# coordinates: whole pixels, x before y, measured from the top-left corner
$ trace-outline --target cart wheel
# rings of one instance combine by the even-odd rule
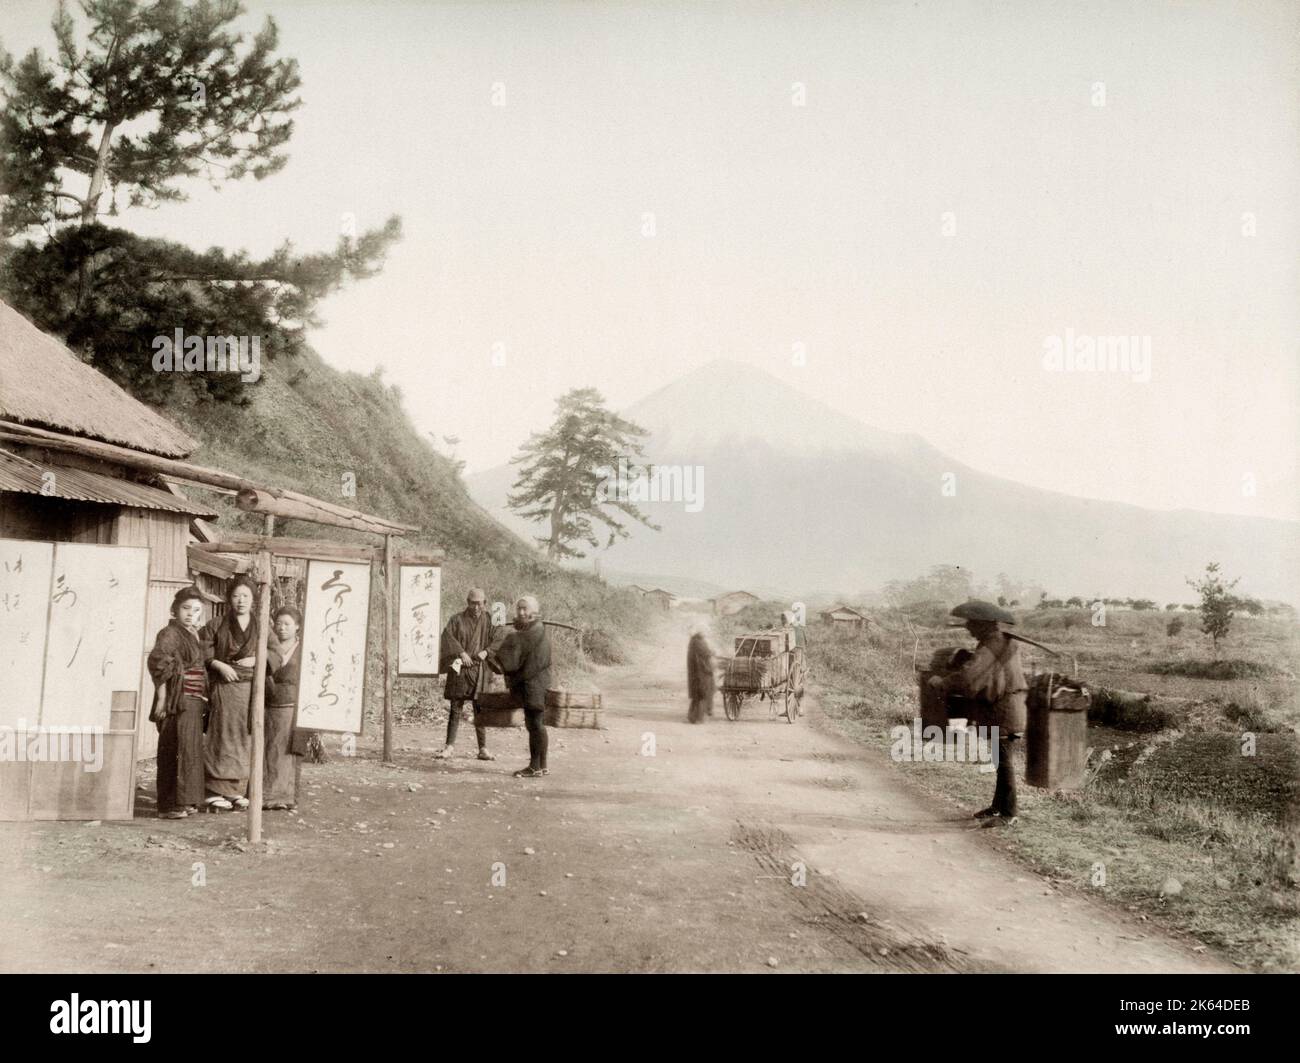
[[[784,697],[785,713],[788,723],[793,724],[798,720],[799,710],[798,700],[792,688],[787,686]]]
[[[727,720],[736,721],[740,718],[740,710],[742,699],[741,694],[724,691],[723,698],[724,710]]]

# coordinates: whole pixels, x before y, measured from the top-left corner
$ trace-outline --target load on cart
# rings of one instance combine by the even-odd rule
[[[734,721],[739,719],[743,703],[750,697],[768,701],[770,719],[782,714],[792,725],[800,714],[806,676],[804,649],[798,645],[795,628],[784,628],[735,636],[734,655],[726,661],[722,684],[723,704],[727,719]]]

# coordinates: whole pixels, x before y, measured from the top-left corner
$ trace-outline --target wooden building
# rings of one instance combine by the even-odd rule
[[[0,440],[0,540],[144,547],[148,549],[148,584],[143,637],[151,644],[153,634],[167,623],[175,590],[191,582],[187,553],[193,520],[215,516],[207,506],[184,497],[174,486],[125,466],[7,438]],[[0,425],[28,426],[80,439],[99,440],[150,455],[180,459],[195,450],[197,442],[88,365],[9,306],[0,301]],[[104,818],[130,814],[134,785],[122,785],[121,771],[133,776],[134,759],[155,754],[158,734],[153,726],[139,726],[151,686],[140,654],[140,682],[129,710],[122,699],[115,700],[110,732],[104,736],[105,766],[68,808],[67,794],[59,796],[34,777],[29,796],[31,818],[77,817]],[[20,803],[16,784],[2,790]],[[29,818],[10,815],[0,806],[0,818]]]
[[[0,701],[0,819],[127,819],[134,813],[135,763],[157,751],[157,730],[147,719],[153,687],[144,664],[155,635],[170,620],[170,605],[178,587],[197,582],[219,615],[221,595],[231,574],[248,571],[255,551],[262,583],[269,588],[262,608],[301,581],[307,557],[382,564],[385,581],[383,626],[385,757],[390,748],[395,537],[420,529],[185,461],[199,443],[102,375],[0,301],[0,674],[10,683]],[[207,522],[216,516],[207,505],[186,498],[177,483],[232,494],[239,509],[264,515],[263,536],[216,535]],[[10,755],[18,748],[38,750],[53,728],[101,737],[102,764]],[[276,518],[339,526],[386,537],[384,548],[271,537]],[[260,836],[260,805],[254,800],[249,837]],[[255,758],[251,797],[261,788]],[[253,719],[260,720],[261,702],[254,696]]]
[[[820,612],[819,616],[822,623],[837,629],[851,630],[857,632],[865,631],[871,622],[865,614],[852,607],[844,605],[837,605],[827,610]]]
[[[656,588],[645,592],[642,597],[650,601],[662,610],[667,611],[673,608],[677,600],[676,596],[665,590]]]
[[[758,596],[744,590],[737,590],[721,595],[710,600],[714,614],[720,616],[728,616],[733,615],[747,606],[759,601]]]

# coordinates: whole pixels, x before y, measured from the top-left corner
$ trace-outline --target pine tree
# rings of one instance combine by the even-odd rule
[[[528,520],[549,523],[549,534],[537,537],[551,561],[586,556],[573,545],[582,541],[592,547],[600,545],[592,523],[597,521],[609,528],[608,545],[629,535],[626,522],[619,519],[619,514],[658,530],[634,504],[602,489],[621,458],[631,464],[643,454],[641,439],[647,434],[643,428],[609,410],[599,392],[591,387],[572,390],[557,400],[555,422],[543,433],[533,433],[510,463],[522,466],[507,505]]]
[[[177,243],[147,238],[104,223],[121,211],[186,199],[185,183],[205,176],[214,188],[224,181],[267,177],[284,167],[300,81],[296,60],[276,56],[278,33],[272,19],[249,40],[232,25],[244,12],[237,0],[80,0],[85,28],[81,31],[62,0],[52,22],[56,48],[53,59],[34,49],[18,62],[0,51],[0,227],[6,242],[0,253],[0,292],[39,326],[60,335],[94,365],[146,397],[156,399],[175,382],[150,372],[151,337],[178,327],[193,335],[261,335],[264,358],[297,349],[317,301],[348,279],[373,275],[389,244],[401,234],[398,218],[360,237],[342,236],[332,254],[296,255],[288,243],[262,261],[219,249],[197,252]],[[226,398],[233,385],[212,374],[196,374],[189,382]]]

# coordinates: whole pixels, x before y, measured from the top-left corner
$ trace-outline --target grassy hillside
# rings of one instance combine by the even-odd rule
[[[510,603],[523,592],[539,596],[546,618],[583,626],[585,655],[600,664],[618,659],[624,638],[647,622],[648,611],[637,595],[605,585],[590,575],[561,570],[543,561],[530,547],[498,524],[469,498],[453,463],[434,449],[408,418],[399,390],[376,377],[337,371],[313,353],[267,367],[261,381],[250,389],[251,402],[245,406],[194,401],[164,410],[203,443],[190,460],[422,528],[399,541],[402,548],[439,547],[448,553],[443,572],[442,618],[462,608],[466,590],[473,585],[483,586],[490,602]],[[378,537],[299,521],[278,522],[276,534],[376,544]],[[427,680],[400,680],[396,699],[399,712],[426,711],[438,703],[436,685]],[[205,496],[221,514],[216,528],[260,532],[264,518],[240,512],[228,496]],[[557,633],[554,643],[561,667],[576,683],[581,667],[574,637]],[[379,684],[371,683],[370,710],[374,712]],[[458,426],[450,421],[440,429],[451,435]],[[354,483],[355,494],[345,493],[347,482]]]
[[[421,527],[413,542],[441,546],[457,557],[525,562],[532,552],[470,500],[454,468],[409,421],[398,389],[375,377],[336,371],[312,353],[268,366],[261,381],[249,389],[252,401],[245,406],[200,401],[166,411],[203,442],[193,461],[240,473],[272,485],[292,487],[325,500]],[[368,538],[301,522],[285,522],[281,534],[364,540]],[[259,530],[262,519],[239,514],[232,506],[222,515],[221,525]]]

